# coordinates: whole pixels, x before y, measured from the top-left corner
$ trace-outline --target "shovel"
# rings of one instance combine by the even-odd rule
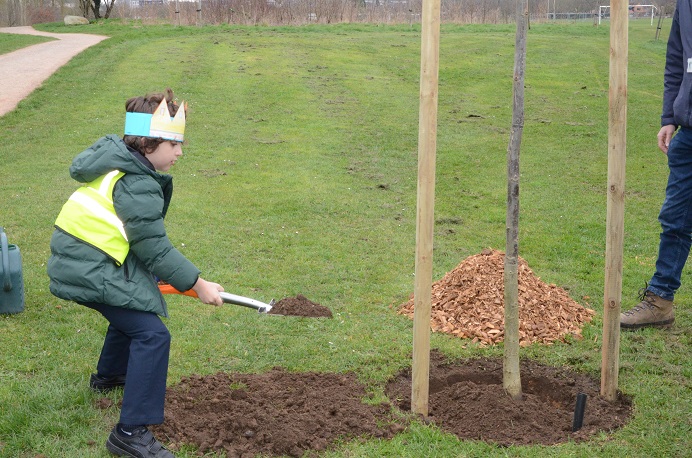
[[[224,303],[232,304],[250,308],[258,311],[258,313],[268,313],[272,308],[275,302],[273,298],[268,304],[249,298],[225,292],[219,292],[220,296]],[[198,297],[195,291],[190,290],[182,292],[176,289],[171,285],[167,284],[159,284],[159,289],[162,294],[178,294],[193,297]]]

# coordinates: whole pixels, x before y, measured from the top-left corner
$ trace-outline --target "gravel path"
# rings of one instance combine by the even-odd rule
[[[0,55],[0,81],[5,82],[0,89],[0,116],[12,111],[22,99],[26,97],[61,66],[65,64],[73,57],[89,47],[109,37],[104,36],[75,33],[58,34],[38,31],[28,26],[23,27],[16,27],[0,28],[0,33],[30,34],[56,38],[56,40],[27,47],[5,54]]]

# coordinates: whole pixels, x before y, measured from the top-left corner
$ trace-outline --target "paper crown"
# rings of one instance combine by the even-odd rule
[[[185,122],[185,106],[184,102],[180,105],[174,118],[172,117],[168,108],[167,102],[164,98],[153,114],[130,112],[126,112],[125,129],[125,135],[141,136],[182,142],[184,138]]]

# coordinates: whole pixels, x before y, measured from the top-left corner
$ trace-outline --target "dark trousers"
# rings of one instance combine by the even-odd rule
[[[164,406],[171,334],[159,317],[153,313],[139,311],[93,303],[82,304],[97,311],[108,320],[109,324],[97,368],[98,374],[105,377],[126,375],[126,379],[120,418],[121,423],[131,425],[142,425],[161,424],[164,420]]]
[[[681,285],[682,272],[688,258],[692,244],[692,128],[680,128],[669,145],[668,156],[669,175],[665,199],[659,215],[659,219],[662,229],[656,266],[656,271],[649,283],[647,289],[667,300],[673,300],[676,292]]]

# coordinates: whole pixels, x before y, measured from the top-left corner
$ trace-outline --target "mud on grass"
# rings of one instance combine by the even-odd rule
[[[320,304],[314,302],[308,299],[303,294],[298,294],[297,296],[284,298],[274,304],[268,314],[291,316],[314,317],[321,317],[332,318],[332,313],[330,309]]]
[[[600,396],[600,381],[588,375],[578,373],[568,369],[545,366],[530,360],[521,360],[520,367],[523,397],[522,401],[515,401],[503,391],[503,367],[501,358],[492,359],[486,358],[447,362],[441,353],[433,350],[430,363],[429,420],[444,430],[466,440],[480,440],[504,446],[515,445],[552,445],[569,441],[577,442],[586,440],[600,432],[609,432],[625,425],[632,414],[632,400],[618,391],[617,400],[611,403]],[[407,369],[389,382],[386,388],[387,397],[395,400],[398,407],[403,410],[411,410],[411,371]],[[577,432],[572,432],[576,399],[579,392],[588,395],[582,427]]]
[[[281,456],[298,457],[325,450],[339,442],[359,438],[390,438],[404,430],[411,417],[402,414],[410,412],[411,369],[396,375],[386,386],[386,394],[403,413],[397,414],[389,403],[369,405],[362,402],[368,393],[353,373],[290,373],[279,367],[263,374],[218,373],[213,375],[184,377],[180,383],[167,389],[165,424],[153,427],[155,435],[175,449],[186,443],[198,447],[200,453],[217,452],[228,457]],[[502,389],[502,359],[477,359],[449,362],[438,352],[431,353],[429,413],[428,422],[464,440],[479,440],[503,446],[516,444],[531,445],[552,445],[569,441],[583,441],[600,432],[608,432],[623,426],[631,415],[631,399],[621,394],[613,404],[600,397],[600,382],[590,376],[525,360],[521,364],[523,401],[513,401]],[[577,393],[586,393],[587,401],[583,426],[578,432],[572,432],[573,415]]]
[[[240,374],[218,373],[213,375],[184,377],[179,384],[168,389],[166,398],[165,423],[152,429],[155,435],[174,449],[183,444],[197,445],[200,452],[220,452],[229,457],[253,457],[257,455],[301,457],[308,451],[322,451],[337,441],[365,437],[390,438],[405,427],[397,422],[388,403],[369,405],[362,402],[367,393],[354,374],[312,373],[289,373],[279,367],[263,374]]]

